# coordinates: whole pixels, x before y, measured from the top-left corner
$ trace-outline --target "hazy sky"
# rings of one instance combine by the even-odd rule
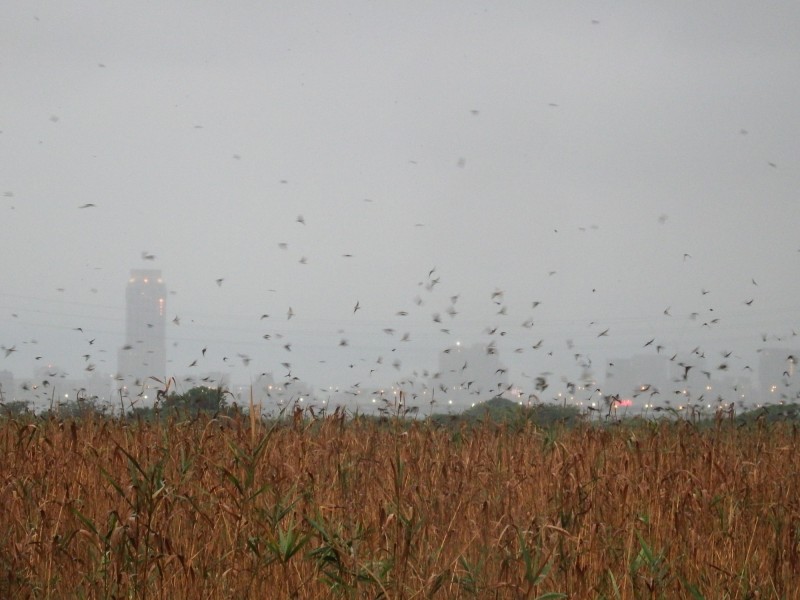
[[[242,382],[290,361],[294,375],[321,385],[394,380],[435,365],[438,351],[454,343],[496,343],[512,381],[544,371],[573,376],[576,352],[589,357],[599,378],[609,358],[656,351],[642,346],[654,336],[668,354],[701,346],[709,354],[734,350],[734,375],[765,346],[800,347],[791,330],[800,332],[800,2],[618,2],[37,2],[6,0],[0,6],[0,278],[0,345],[15,349],[0,365],[25,377],[46,360],[79,377],[89,361],[107,374],[116,371],[116,351],[123,342],[125,285],[131,268],[160,268],[168,289],[169,375],[224,369]]]

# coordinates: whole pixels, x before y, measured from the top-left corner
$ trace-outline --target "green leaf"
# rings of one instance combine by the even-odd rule
[[[74,515],[89,529],[99,538],[100,536],[95,526],[89,519],[73,506],[68,507]]]
[[[681,578],[681,582],[684,587],[688,590],[692,597],[696,600],[705,600],[705,598],[702,594],[697,587],[689,583]]]
[[[607,572],[609,578],[611,582],[614,593],[617,600],[621,600],[621,593],[619,587],[613,574],[609,568]]]

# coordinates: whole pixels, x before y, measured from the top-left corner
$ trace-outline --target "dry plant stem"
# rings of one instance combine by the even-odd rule
[[[486,424],[454,430],[400,419],[344,419],[339,412],[323,418],[295,413],[269,423],[250,415],[214,418],[202,414],[189,420],[140,421],[94,418],[81,420],[3,419],[0,423],[0,467],[3,508],[0,512],[0,597],[59,598],[66,591],[88,598],[206,597],[393,598],[536,598],[552,592],[572,597],[639,598],[661,597],[800,598],[800,469],[796,462],[798,435],[792,424],[738,426],[724,421],[706,429],[688,422],[662,422],[544,431],[529,425],[517,429]]]

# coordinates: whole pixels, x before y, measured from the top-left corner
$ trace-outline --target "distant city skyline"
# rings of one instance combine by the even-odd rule
[[[84,355],[85,373],[83,381],[53,364],[39,365],[31,378],[15,378],[11,371],[0,371],[0,391],[11,400],[32,400],[39,408],[54,400],[62,403],[81,398],[93,398],[114,407],[120,395],[133,405],[149,405],[155,400],[155,390],[171,380],[172,391],[182,392],[199,384],[231,390],[233,400],[246,405],[251,399],[261,405],[307,402],[361,409],[377,409],[385,402],[396,403],[401,391],[406,405],[433,411],[458,411],[501,394],[521,403],[564,402],[584,407],[601,403],[604,397],[616,396],[633,404],[633,410],[694,403],[713,405],[733,402],[740,405],[797,401],[800,397],[800,379],[796,374],[797,349],[764,346],[758,350],[757,370],[748,365],[737,374],[728,367],[737,357],[731,352],[722,352],[718,358],[699,348],[666,356],[661,345],[655,343],[654,354],[636,353],[606,361],[602,380],[597,375],[603,364],[594,365],[587,354],[574,352],[575,365],[580,367],[580,375],[568,377],[563,373],[548,372],[511,374],[497,343],[508,333],[496,326],[483,332],[491,341],[467,344],[457,341],[439,352],[436,365],[403,374],[402,362],[396,358],[391,365],[398,375],[392,379],[371,377],[386,365],[380,355],[365,380],[346,385],[310,381],[293,374],[294,365],[284,360],[279,369],[265,370],[249,383],[234,378],[231,369],[213,371],[213,364],[198,365],[198,358],[181,370],[173,368],[167,349],[167,288],[160,269],[131,269],[125,288],[125,344],[119,349],[117,371],[112,375],[97,371],[90,354]],[[496,289],[491,300],[502,316],[506,311],[504,293]],[[249,366],[253,359],[247,354],[237,352],[235,362]],[[451,297],[445,313],[455,317],[458,297]],[[438,279],[433,268],[424,287],[431,292]],[[534,328],[533,318],[521,323],[524,329]],[[535,351],[543,344],[541,339],[531,346]],[[395,331],[386,329],[383,334],[393,338]],[[204,359],[209,345],[203,346],[200,356]],[[171,322],[176,327],[181,325],[178,315]],[[439,313],[434,313],[434,323],[441,324]],[[285,318],[290,322],[294,315],[291,308]],[[92,333],[76,327],[84,337]],[[338,346],[349,346],[344,337]],[[655,339],[643,345],[653,347]],[[223,363],[235,361],[223,356]],[[576,342],[567,340],[573,350]],[[353,313],[361,307],[357,301]],[[404,334],[400,342],[411,336]]]

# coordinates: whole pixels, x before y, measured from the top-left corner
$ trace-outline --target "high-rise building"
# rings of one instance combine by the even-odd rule
[[[428,383],[432,391],[432,398],[441,406],[463,409],[477,402],[488,400],[501,395],[510,389],[506,367],[500,361],[494,345],[476,344],[466,347],[459,343],[441,352],[439,356],[439,370]]]
[[[143,387],[150,377],[164,378],[166,374],[166,346],[165,335],[166,313],[166,287],[163,282],[160,270],[133,269],[131,272],[126,291],[126,323],[125,344],[118,353],[118,374],[131,393],[134,387]]]
[[[0,402],[10,401],[14,399],[14,377],[12,372],[3,369],[0,373]]]
[[[800,379],[797,373],[797,363],[800,355],[796,349],[771,348],[765,348],[760,351],[758,371],[761,401],[771,403],[797,402],[800,397]]]
[[[663,356],[638,354],[628,358],[616,358],[610,361],[606,367],[605,384],[603,390],[605,394],[613,395],[618,394],[624,399],[636,398],[646,392],[645,397],[649,396],[651,392],[658,390],[666,397],[676,386],[674,382],[675,377],[669,378],[670,363],[669,359]]]

